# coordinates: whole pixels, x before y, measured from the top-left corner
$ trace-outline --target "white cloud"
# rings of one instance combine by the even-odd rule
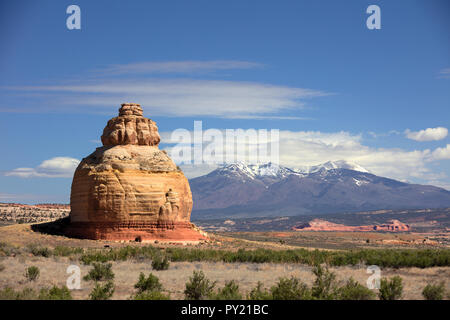
[[[432,171],[426,167],[426,161],[431,155],[430,149],[409,151],[395,148],[374,148],[364,145],[360,134],[352,134],[348,132],[327,133],[319,132],[302,132],[280,131],[280,162],[287,166],[293,167],[307,165],[316,165],[328,161],[344,160],[359,164],[371,172],[378,175],[404,180],[410,180],[413,178],[426,178]]]
[[[163,74],[176,73],[190,73],[207,72],[219,70],[246,69],[262,67],[262,64],[247,61],[225,60],[213,60],[211,61],[173,61],[151,62],[145,62],[126,64],[111,65],[103,69],[95,70],[97,72],[110,75],[131,74],[150,74],[159,73]]]
[[[15,176],[23,178],[43,177],[48,178],[71,178],[74,172],[80,161],[76,159],[68,157],[56,157],[43,161],[40,165],[35,168],[27,168],[29,167],[21,168],[17,168],[7,172],[3,175],[10,176]]]
[[[442,148],[438,148],[433,151],[432,155],[433,159],[438,160],[450,159],[450,144],[447,144],[446,147]]]
[[[410,131],[408,128],[405,132],[406,137],[412,140],[424,142],[422,141],[433,141],[440,140],[444,139],[447,135],[448,133],[448,129],[443,127],[437,127],[435,128],[428,128],[424,130],[416,131]]]
[[[446,185],[448,177],[443,172],[436,172],[436,167],[431,165],[433,162],[444,159],[450,159],[450,144],[445,148],[438,148],[433,151],[429,149],[411,151],[398,148],[376,148],[365,145],[361,134],[354,134],[344,131],[327,133],[318,131],[289,131],[281,130],[280,135],[280,142],[279,146],[280,156],[280,164],[292,168],[299,168],[323,163],[329,161],[343,160],[358,164],[376,175],[387,177],[403,181],[412,181],[418,183],[427,183],[432,180],[437,185]],[[207,173],[215,168],[202,165],[194,166],[181,166],[189,177],[193,177]],[[171,140],[170,132],[161,132],[162,142],[172,144],[177,142]],[[255,151],[254,146],[248,147]]]
[[[325,92],[309,89],[248,82],[212,80],[178,79],[148,79],[146,80],[111,80],[107,81],[101,80],[84,81],[83,84],[71,85],[10,87],[8,89],[24,91],[37,91],[48,94],[46,101],[50,101],[59,109],[75,109],[79,111],[82,107],[84,112],[110,112],[112,106],[118,105],[119,102],[136,102],[141,104],[147,116],[211,116],[227,118],[242,118],[270,116],[283,111],[303,108],[304,99],[327,95]]]

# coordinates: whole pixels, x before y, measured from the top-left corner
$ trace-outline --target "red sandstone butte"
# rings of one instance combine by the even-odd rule
[[[330,222],[320,219],[315,219],[307,223],[301,224],[292,228],[292,230],[299,231],[358,231],[362,232],[377,231],[400,232],[410,231],[410,226],[402,223],[398,220],[391,220],[386,224],[377,225],[355,226],[347,226],[342,224],[338,224]]]
[[[119,110],[119,116],[108,121],[101,138],[103,145],[81,161],[74,174],[71,191],[71,200],[70,225],[67,229],[66,235],[81,238],[126,241],[181,241],[185,242],[206,240],[206,234],[189,222],[193,203],[191,192],[187,178],[164,151],[159,150],[160,136],[155,122],[143,116],[142,108],[137,104],[126,103]]]

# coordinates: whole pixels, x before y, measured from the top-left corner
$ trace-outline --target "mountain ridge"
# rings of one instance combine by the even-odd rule
[[[226,216],[240,217],[263,216],[288,216],[301,214],[326,213],[345,211],[355,211],[386,209],[413,208],[429,207],[433,208],[450,206],[450,192],[439,187],[424,185],[412,184],[374,175],[361,166],[343,161],[336,161],[299,169],[292,169],[272,164],[254,165],[248,165],[241,163],[230,164],[219,168],[206,175],[190,180],[194,203],[193,217],[196,219]]]

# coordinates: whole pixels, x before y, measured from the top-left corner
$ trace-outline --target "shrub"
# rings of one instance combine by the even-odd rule
[[[427,286],[423,289],[422,293],[423,297],[427,300],[441,300],[444,298],[445,292],[445,282],[443,281],[438,284],[427,284]]]
[[[327,300],[331,300],[336,298],[337,285],[336,280],[336,275],[328,270],[328,267],[322,267],[321,265],[317,265],[313,270],[313,272],[316,278],[312,287],[311,292],[312,296],[316,299]]]
[[[164,258],[161,257],[161,255],[156,255],[153,257],[152,264],[152,269],[155,270],[167,270],[169,267],[169,262],[167,256],[164,256]]]
[[[51,251],[50,249],[46,247],[42,247],[34,245],[30,245],[29,248],[30,252],[35,256],[49,257],[51,255]]]
[[[204,300],[209,298],[213,294],[213,290],[215,286],[216,282],[211,283],[209,279],[207,279],[202,271],[193,271],[193,276],[189,278],[191,279],[186,283],[186,287],[184,293],[185,295],[185,299],[190,300]]]
[[[166,295],[159,291],[148,291],[140,293],[139,293],[134,296],[134,300],[170,300],[170,295]]]
[[[114,274],[111,269],[113,264],[109,263],[105,264],[106,263],[93,263],[93,267],[89,272],[83,279],[86,281],[92,280],[97,281],[111,280],[114,279]]]
[[[352,278],[350,278],[344,286],[340,287],[337,291],[337,295],[338,299],[343,300],[373,300],[376,296],[374,292],[359,283]]]
[[[1,290],[0,291],[0,300],[36,300],[37,298],[37,294],[33,289],[29,288],[25,288],[21,291],[16,291],[13,289],[8,287]]]
[[[107,300],[112,297],[113,293],[114,293],[115,289],[114,283],[111,281],[109,281],[104,284],[103,285],[97,282],[96,282],[95,286],[89,295],[89,299],[92,300]]]
[[[26,277],[28,281],[32,281],[36,280],[39,276],[40,275],[40,271],[38,267],[34,266],[29,266],[25,271],[25,277]]]
[[[84,252],[83,248],[75,248],[63,246],[56,246],[53,251],[53,255],[56,256],[64,256],[66,257],[75,254],[81,254]]]
[[[160,283],[158,278],[151,273],[149,275],[147,279],[144,274],[145,273],[140,273],[138,282],[136,283],[134,287],[138,290],[138,294],[145,292],[150,292],[154,291],[158,292],[162,291],[163,288],[161,283]]]
[[[403,289],[402,278],[398,276],[394,276],[389,280],[385,278],[382,278],[380,282],[380,287],[378,295],[381,301],[382,300],[396,300],[401,299],[402,293],[403,293]]]
[[[277,284],[270,289],[271,294],[274,300],[307,300],[311,299],[311,293],[308,287],[304,283],[300,282],[297,278],[292,277],[290,278],[280,278]]]
[[[18,254],[20,253],[20,249],[17,247],[12,245],[5,242],[0,242],[0,256],[9,256],[14,254]]]
[[[149,275],[146,279],[144,273],[140,273],[138,282],[134,286],[138,291],[134,296],[130,297],[135,300],[169,300],[171,295],[166,295],[162,293],[163,287],[158,278],[151,273]]]
[[[273,299],[271,293],[265,288],[263,288],[263,284],[259,280],[256,287],[252,289],[248,295],[248,299],[251,300],[269,300]]]
[[[65,285],[60,288],[56,286],[51,287],[53,288],[47,289],[49,288],[44,288],[40,290],[39,297],[37,297],[41,300],[72,300],[72,296],[70,291]]]
[[[211,297],[212,299],[221,300],[240,300],[242,299],[242,295],[239,291],[239,287],[237,283],[233,280],[229,281],[226,281],[224,287],[219,289],[217,293],[212,295]]]

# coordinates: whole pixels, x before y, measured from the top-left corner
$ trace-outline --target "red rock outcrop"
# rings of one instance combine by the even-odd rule
[[[394,231],[392,232],[401,231],[410,231],[410,226],[401,222],[398,220],[389,220],[390,223],[379,225],[375,225],[374,228],[375,231]]]
[[[299,231],[356,231],[363,232],[376,231],[380,231],[399,232],[410,231],[410,226],[402,223],[398,220],[390,220],[389,223],[380,225],[353,226],[349,226],[341,224],[337,224],[320,219],[315,219],[307,223],[301,224],[292,228],[292,230]]]
[[[196,241],[205,239],[205,234],[200,232],[190,221],[192,206],[192,196],[187,178],[164,151],[158,149],[160,138],[156,124],[151,120],[143,117],[140,104],[122,104],[118,116],[110,120],[104,130],[102,137],[103,147],[98,148],[90,155],[82,160],[75,172],[72,184],[71,201],[70,226],[67,231],[68,236],[95,239],[148,241],[154,240],[181,241]]]

